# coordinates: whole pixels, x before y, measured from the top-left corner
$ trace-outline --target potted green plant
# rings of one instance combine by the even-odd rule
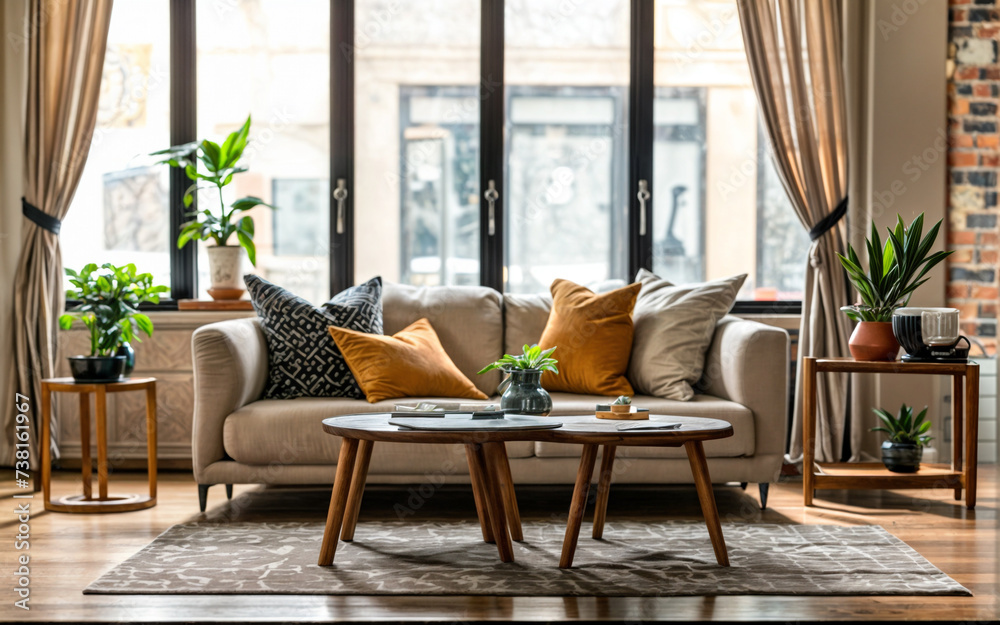
[[[540,386],[541,372],[548,371],[558,375],[557,361],[551,355],[557,347],[542,350],[537,344],[529,346],[525,344],[521,355],[506,354],[501,359],[489,364],[477,373],[482,374],[499,368],[506,374],[498,389],[501,396],[500,410],[510,413],[548,416],[552,408],[552,401],[548,392]]]
[[[918,472],[923,449],[932,439],[927,433],[931,426],[931,421],[925,421],[927,406],[914,418],[913,409],[903,403],[897,417],[880,408],[873,409],[885,427],[871,428],[871,431],[879,431],[888,435],[888,440],[883,442],[881,450],[883,463],[889,471],[900,473],[913,473]]]
[[[153,324],[149,317],[138,310],[139,304],[145,302],[158,303],[160,294],[169,290],[167,286],[153,286],[150,273],[137,273],[134,263],[119,267],[109,263],[99,266],[91,262],[78,272],[67,268],[65,272],[74,288],[66,290],[66,298],[78,302],[58,319],[62,330],[70,329],[75,319],[81,321],[90,332],[90,354],[68,357],[72,376],[79,382],[101,382],[114,381],[132,372],[126,369],[129,359],[130,347],[126,349],[130,341],[139,341],[138,331],[152,336]],[[134,351],[131,356],[134,365]]]
[[[239,164],[250,134],[251,119],[249,115],[241,128],[229,134],[221,145],[206,139],[196,142],[171,147],[151,154],[166,157],[159,163],[182,168],[192,183],[185,192],[183,199],[185,207],[190,208],[198,191],[204,189],[218,191],[218,207],[205,206],[187,213],[192,219],[182,225],[177,241],[178,249],[195,240],[212,241],[214,245],[207,248],[212,286],[207,290],[214,299],[239,299],[243,292],[240,248],[244,249],[252,265],[256,266],[256,249],[253,241],[255,229],[253,217],[244,213],[258,206],[276,208],[257,197],[249,196],[238,199],[227,206],[223,189],[233,181],[234,176],[248,170]],[[238,245],[228,244],[235,234]]]
[[[927,281],[926,274],[947,257],[952,251],[931,252],[941,224],[940,220],[922,237],[924,215],[920,213],[908,227],[898,215],[895,229],[887,229],[888,238],[883,244],[873,221],[871,225],[871,236],[866,240],[868,267],[866,271],[854,249],[848,244],[847,256],[838,256],[861,300],[858,304],[841,308],[852,320],[859,322],[852,334],[848,345],[855,360],[895,360],[900,346],[893,333],[892,316],[896,309],[907,305],[914,291]]]

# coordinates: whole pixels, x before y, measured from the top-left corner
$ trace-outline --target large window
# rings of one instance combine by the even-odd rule
[[[673,281],[698,281],[748,273],[740,299],[758,300],[801,299],[809,238],[793,213],[766,150],[744,48],[735,0],[656,0],[654,33],[655,131],[653,190],[653,270]]]
[[[417,285],[486,285],[512,292],[540,292],[559,276],[583,283],[630,278],[643,266],[678,284],[748,273],[741,301],[801,299],[808,237],[793,214],[768,154],[741,39],[735,0],[262,0],[132,0],[115,6],[97,132],[83,180],[65,226],[66,265],[95,261],[135,262],[175,287],[177,297],[205,296],[205,246],[177,252],[172,231],[184,217],[176,199],[184,179],[150,163],[144,154],[172,143],[222,137],[253,115],[247,172],[228,190],[233,196],[258,195],[279,209],[255,209],[258,273],[317,303],[349,284],[381,275],[385,280]]]
[[[506,146],[505,155],[506,196],[505,289],[514,292],[545,292],[553,280],[560,277],[583,283],[627,276],[627,92],[629,72],[629,2],[625,0],[507,0],[505,15]]]
[[[203,1],[197,2],[197,110],[198,136],[220,141],[252,115],[250,139],[242,161],[249,171],[236,176],[228,188],[228,202],[252,194],[277,207],[277,211],[258,206],[249,213],[255,219],[256,268],[249,269],[317,304],[329,299],[329,82],[329,2],[325,0],[229,0],[225,2]],[[198,266],[201,297],[207,297],[207,258],[201,245]],[[205,191],[198,201],[218,203],[215,192]]]
[[[89,263],[137,264],[138,270],[153,273],[158,284],[171,284],[170,250],[173,239],[169,231],[168,173],[165,167],[155,167],[148,153],[168,146],[170,134],[170,42],[168,32],[161,26],[169,21],[169,0],[135,0],[117,4],[113,10],[100,90],[99,106],[93,140],[71,209],[64,220],[61,240],[63,265],[77,270]]]
[[[377,274],[388,280],[421,285],[480,284],[479,215],[479,102],[476,87],[479,82],[480,0],[426,0],[419,2],[386,2],[382,0],[356,0],[354,62],[355,105],[354,184],[354,245],[355,281],[365,281]]]

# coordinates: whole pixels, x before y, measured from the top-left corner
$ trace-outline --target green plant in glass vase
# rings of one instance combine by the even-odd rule
[[[140,341],[139,332],[152,336],[153,324],[149,317],[138,310],[141,303],[159,303],[160,294],[169,291],[168,286],[153,286],[153,276],[148,273],[138,273],[134,263],[119,267],[109,263],[99,266],[91,262],[78,272],[67,268],[65,272],[73,288],[67,289],[66,298],[77,303],[59,318],[59,325],[64,330],[70,329],[74,321],[79,320],[89,330],[90,352],[88,356],[75,356],[68,358],[75,379],[88,381],[117,379],[123,374],[128,356],[121,350],[130,351],[129,342]]]
[[[183,195],[184,208],[191,208],[200,190],[211,190],[218,194],[218,205],[207,203],[187,213],[192,219],[182,224],[177,241],[178,249],[193,241],[212,241],[215,245],[208,248],[212,287],[208,292],[217,299],[238,299],[243,291],[239,250],[244,249],[252,265],[256,266],[256,248],[253,240],[255,231],[253,217],[244,213],[259,206],[276,208],[257,197],[249,196],[237,199],[227,206],[223,189],[233,182],[234,176],[249,170],[240,164],[248,141],[252,118],[248,116],[244,124],[219,144],[207,139],[168,148],[151,154],[164,157],[159,163],[183,169],[186,175],[192,182]],[[229,242],[235,234],[239,246],[230,246]]]
[[[547,371],[559,375],[557,360],[551,357],[556,347],[543,350],[537,345],[530,345],[525,344],[521,355],[506,354],[501,358],[487,365],[477,373],[481,374],[498,369],[505,373],[505,377],[498,388],[501,398],[501,410],[511,413],[537,415],[548,415],[552,408],[552,400],[548,393],[541,387],[541,373]]]
[[[865,240],[868,259],[866,270],[853,247],[849,243],[846,256],[837,254],[850,281],[859,294],[860,303],[840,308],[853,320],[860,322],[852,334],[850,348],[855,360],[894,360],[899,350],[899,345],[892,333],[891,320],[896,309],[907,305],[914,291],[928,280],[927,274],[947,257],[952,251],[931,252],[941,225],[940,220],[923,235],[924,214],[919,214],[908,227],[898,214],[895,229],[887,229],[887,238],[884,245],[873,221],[870,237]]]

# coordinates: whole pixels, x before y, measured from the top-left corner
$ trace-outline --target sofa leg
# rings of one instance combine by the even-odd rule
[[[232,500],[233,490],[233,485],[231,484],[226,484],[225,486],[226,490],[227,500]]]
[[[748,485],[748,483],[746,482],[741,482],[740,484],[740,488],[745,491]]]
[[[209,484],[198,484],[198,491],[200,510],[203,514],[206,510],[207,504],[207,498],[208,490],[210,486]]]
[[[762,511],[766,509],[767,497],[768,497],[769,483],[759,483],[759,491],[761,503],[761,509]]]

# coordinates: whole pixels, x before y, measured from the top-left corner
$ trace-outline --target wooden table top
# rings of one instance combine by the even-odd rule
[[[94,392],[97,387],[104,387],[107,392],[117,392],[133,390],[141,390],[155,384],[157,378],[149,377],[131,377],[112,382],[77,382],[73,377],[62,377],[60,378],[50,378],[42,380],[42,384],[47,386],[50,391],[59,392]]]
[[[725,438],[733,435],[732,425],[728,422],[716,419],[660,415],[650,415],[650,421],[681,422],[681,427],[671,430],[646,430],[618,431],[617,426],[624,423],[637,424],[645,421],[623,421],[598,419],[592,415],[548,417],[563,424],[560,428],[541,430],[443,431],[416,430],[399,427],[388,423],[390,416],[387,412],[367,415],[350,415],[328,418],[323,421],[323,428],[326,433],[348,438],[388,442],[437,443],[454,443],[461,444],[518,441],[539,441],[584,444],[610,444],[626,446],[680,446],[689,441],[701,441]]]
[[[978,369],[979,364],[971,360],[964,362],[906,362],[901,360],[887,361],[857,361],[850,357],[832,358],[812,358],[806,357],[815,362],[816,371],[821,372],[892,373],[928,374],[965,374],[970,369]]]

